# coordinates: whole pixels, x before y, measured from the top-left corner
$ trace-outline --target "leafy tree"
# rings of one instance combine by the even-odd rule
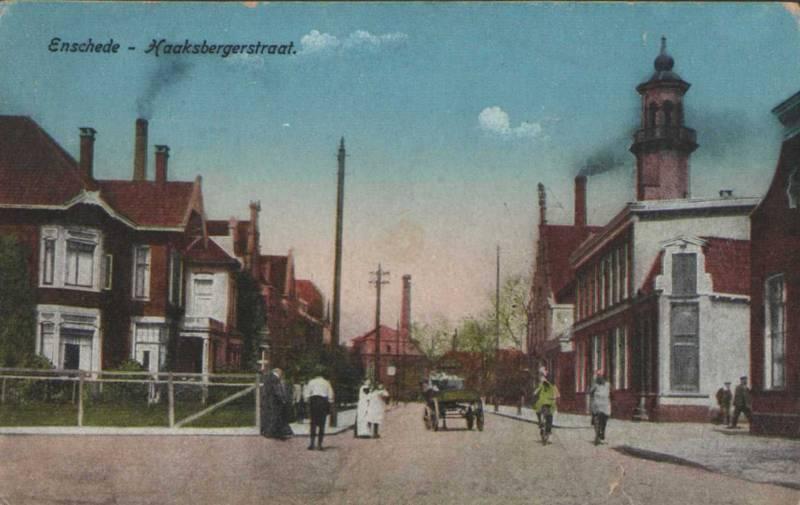
[[[237,277],[237,326],[242,335],[243,344],[242,357],[242,370],[256,370],[258,366],[257,362],[259,358],[262,336],[266,323],[265,302],[257,282],[248,272],[238,272]]]
[[[35,352],[35,294],[29,278],[27,259],[29,253],[25,247],[10,236],[0,236],[0,367],[16,367],[23,366]]]
[[[442,314],[436,314],[430,322],[420,322],[416,321],[412,323],[411,334],[418,345],[421,352],[432,361],[438,358],[453,347],[453,329],[449,321]]]

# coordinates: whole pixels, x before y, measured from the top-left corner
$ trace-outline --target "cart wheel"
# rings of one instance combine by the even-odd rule
[[[483,411],[479,411],[476,418],[478,431],[483,431],[484,427],[484,416]]]

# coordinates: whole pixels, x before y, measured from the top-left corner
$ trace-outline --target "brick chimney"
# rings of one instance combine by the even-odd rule
[[[147,180],[147,153],[148,131],[148,120],[140,118],[136,120],[135,129],[134,165],[133,181],[142,181]]]
[[[249,206],[250,212],[250,224],[248,228],[247,247],[245,259],[245,267],[250,270],[252,276],[257,278],[259,266],[258,259],[260,252],[260,238],[258,228],[259,211],[261,210],[260,201],[251,201]]]
[[[169,152],[169,147],[165,145],[155,145],[155,179],[157,183],[165,184],[167,181]]]
[[[80,127],[80,159],[79,164],[81,173],[89,179],[93,179],[93,162],[95,137],[96,131],[90,127]]]
[[[587,182],[587,177],[584,175],[579,175],[575,177],[575,190],[574,213],[574,225],[577,227],[585,227],[587,224],[586,188]]]
[[[411,312],[410,302],[411,304],[411,275],[406,274],[402,276],[403,285],[402,290],[400,329],[401,336],[405,339],[410,336]]]

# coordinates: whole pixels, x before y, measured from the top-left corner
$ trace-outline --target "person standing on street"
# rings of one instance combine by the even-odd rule
[[[287,388],[282,378],[284,374],[280,368],[274,368],[264,376],[262,394],[261,434],[266,437],[285,440],[293,435],[288,419],[290,400]]]
[[[743,375],[740,379],[740,383],[735,389],[733,400],[734,409],[733,414],[733,418],[729,428],[736,428],[740,413],[744,413],[750,423],[751,419],[751,399],[750,390],[747,386],[747,377]]]
[[[369,437],[370,435],[369,427],[367,419],[368,417],[369,407],[370,385],[368,381],[366,381],[359,387],[359,392],[355,428],[355,437]]]
[[[385,389],[382,384],[378,384],[374,390],[370,393],[367,418],[367,422],[370,424],[373,438],[380,438],[379,429],[381,423],[383,422],[386,404],[390,395]]]
[[[720,414],[720,422],[727,426],[731,424],[731,413],[730,411],[733,395],[730,389],[731,382],[725,382],[723,387],[718,390],[716,394],[716,398]]]
[[[610,386],[604,377],[604,372],[601,370],[597,370],[595,381],[591,387],[589,392],[590,396],[590,411],[593,419],[593,423],[595,430],[595,446],[603,443],[605,439],[605,433],[607,421],[611,414],[610,391]]]
[[[334,400],[334,393],[330,382],[323,377],[323,370],[320,366],[316,371],[316,375],[306,386],[304,392],[304,396],[309,406],[310,412],[310,443],[307,449],[312,450],[315,448],[315,438],[317,438],[317,449],[323,451],[323,444],[326,420],[327,416],[330,411],[330,405]]]

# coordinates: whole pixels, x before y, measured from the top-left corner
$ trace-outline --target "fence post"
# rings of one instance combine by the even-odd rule
[[[5,403],[6,389],[6,380],[8,380],[4,377],[2,381],[2,385],[0,393],[0,404],[4,404]]]
[[[255,427],[260,430],[261,425],[260,404],[260,374],[256,371],[255,378]]]
[[[84,380],[83,373],[81,370],[78,374],[78,426],[83,427],[84,406],[83,401],[83,388]]]
[[[169,407],[168,411],[169,417],[169,427],[173,428],[175,423],[174,402],[174,390],[173,377],[171,371],[168,375],[168,401]]]

